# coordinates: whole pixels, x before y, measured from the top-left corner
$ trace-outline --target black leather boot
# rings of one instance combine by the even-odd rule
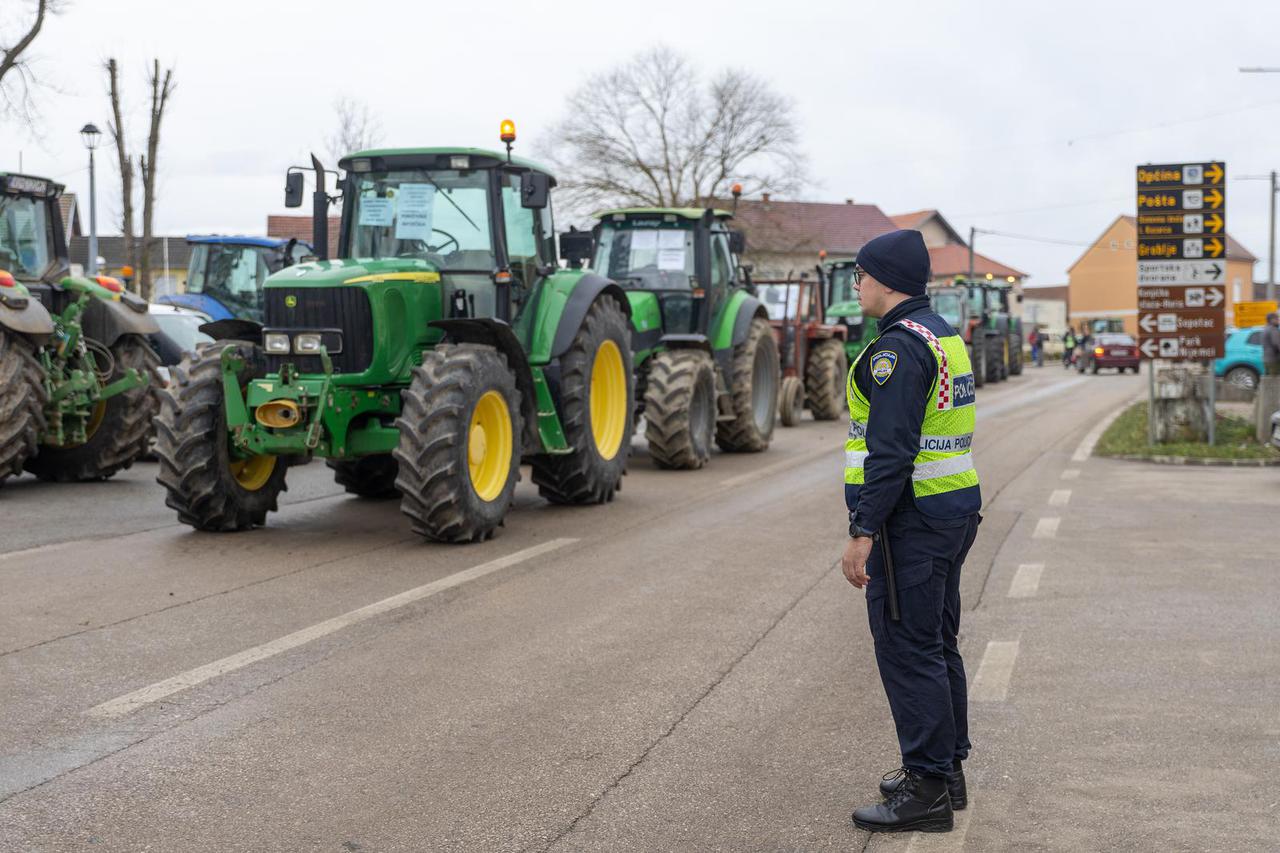
[[[947,779],[940,776],[924,776],[907,769],[903,782],[885,802],[856,809],[852,816],[853,823],[859,828],[871,832],[945,832],[953,829],[954,817],[947,788]]]
[[[954,761],[952,773],[947,774],[947,785],[953,811],[964,810],[967,806],[967,790],[961,762]],[[883,796],[887,797],[892,795],[905,780],[906,768],[900,768],[883,776],[879,788]]]

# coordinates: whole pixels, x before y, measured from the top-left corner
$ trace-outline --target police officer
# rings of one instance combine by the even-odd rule
[[[885,775],[879,785],[884,801],[855,810],[852,817],[857,827],[874,832],[947,831],[953,827],[953,810],[966,807],[966,793],[962,765],[969,752],[966,678],[957,640],[960,606],[960,569],[978,530],[981,495],[970,450],[975,422],[974,377],[962,337],[931,309],[926,290],[931,264],[920,232],[896,231],[869,241],[856,257],[855,280],[863,314],[879,318],[878,337],[862,351],[849,371],[846,387],[852,422],[846,444],[845,489],[850,535],[842,560],[844,575],[854,587],[866,589],[869,620],[878,667],[894,720],[902,758],[901,769]]]

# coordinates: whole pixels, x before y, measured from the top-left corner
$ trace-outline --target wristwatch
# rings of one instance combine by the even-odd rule
[[[853,538],[868,538],[874,541],[878,540],[879,536],[878,532],[868,530],[861,527],[851,521],[849,527],[849,535]]]

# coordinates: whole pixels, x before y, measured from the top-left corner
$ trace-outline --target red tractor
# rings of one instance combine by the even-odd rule
[[[781,359],[782,375],[779,397],[781,421],[785,427],[798,424],[805,407],[811,411],[815,420],[832,420],[847,412],[844,385],[848,366],[845,348],[846,326],[826,323],[821,274],[811,279],[807,272],[795,278],[753,281],[758,297],[768,312]]]

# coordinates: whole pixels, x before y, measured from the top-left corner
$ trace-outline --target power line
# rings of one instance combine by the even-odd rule
[[[958,217],[972,217],[1010,215],[1068,208],[1090,206],[1105,203],[1111,203],[1131,200],[1132,196],[1128,196],[1102,198],[1084,201],[1072,202],[1028,208],[1012,209],[997,211],[975,212],[961,212],[954,215]]]
[[[1091,241],[1084,242],[1034,236],[1013,233],[987,229],[974,229],[976,233],[985,235],[998,236],[1035,242],[1081,247],[1092,247],[1095,243]]]

